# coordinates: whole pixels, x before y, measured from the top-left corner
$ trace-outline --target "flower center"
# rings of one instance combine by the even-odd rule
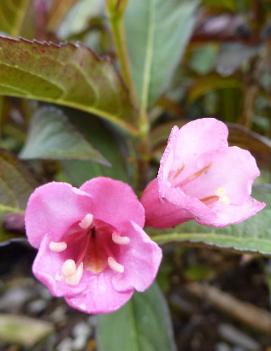
[[[201,169],[188,176],[183,179],[180,180],[181,176],[181,174],[183,171],[185,167],[185,165],[183,165],[179,168],[171,173],[170,176],[170,180],[172,181],[173,185],[178,187],[182,187],[193,181],[203,175],[207,173],[207,172],[211,166],[211,163],[206,166],[202,167]]]
[[[68,285],[75,285],[79,284],[85,270],[95,274],[100,273],[106,269],[110,269],[118,273],[124,273],[124,267],[119,261],[122,248],[130,243],[130,237],[120,235],[112,226],[99,220],[94,219],[94,216],[89,212],[77,225],[75,225],[65,237],[65,241],[55,242],[51,241],[49,244],[49,249],[56,254],[62,255],[64,263],[61,268],[61,277]]]
[[[171,171],[169,175],[169,179],[174,187],[183,187],[193,181],[205,174],[207,173],[211,166],[211,163],[207,164],[209,165],[203,167],[198,171],[188,176],[183,179],[179,179],[182,177],[181,174],[183,171],[185,167],[185,165],[183,165],[177,169],[173,171]],[[225,205],[229,205],[231,201],[229,197],[226,193],[226,189],[222,186],[217,188],[213,195],[209,195],[201,198],[199,199],[208,206],[218,201]]]

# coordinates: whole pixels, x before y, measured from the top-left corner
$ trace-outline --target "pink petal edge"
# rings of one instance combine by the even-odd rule
[[[126,291],[133,288],[141,292],[146,290],[153,282],[157,274],[162,258],[162,250],[144,231],[144,230],[135,223],[131,221],[130,225],[130,229],[127,233],[130,239],[130,243],[121,256],[121,263],[124,265],[125,269],[124,273],[120,274],[114,274],[113,279],[113,286],[118,291]]]
[[[97,177],[86,182],[79,188],[89,194],[90,194],[95,205],[93,211],[94,216],[101,220],[110,224],[122,232],[128,220],[136,222],[139,226],[143,227],[145,222],[145,212],[143,207],[136,195],[130,186],[124,182],[105,177]]]
[[[31,195],[28,201],[25,214],[25,221],[27,238],[33,247],[38,248],[45,235],[49,235],[51,240],[58,241],[73,224],[79,221],[84,217],[86,213],[90,212],[92,208],[92,200],[89,194],[71,186],[70,184],[61,182],[51,182],[37,188]]]

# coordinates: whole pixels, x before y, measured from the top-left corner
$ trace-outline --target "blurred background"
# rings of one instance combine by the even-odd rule
[[[153,176],[156,172],[161,154],[164,149],[170,128],[176,124],[180,126],[189,120],[203,116],[213,116],[227,122],[230,132],[230,143],[250,150],[256,158],[262,173],[257,183],[271,183],[271,0],[201,0],[197,9],[193,31],[170,85],[150,111],[152,126],[151,137]],[[192,247],[171,244],[165,247],[165,257],[158,279],[160,286],[167,297],[173,321],[174,332],[178,350],[191,351],[271,351],[271,259],[253,254],[240,254],[208,248]],[[95,332],[96,318],[78,313],[70,308],[60,299],[55,299],[32,277],[31,266],[36,252],[24,241],[23,218],[19,215],[12,215],[2,218],[0,257],[0,350],[7,351],[31,350],[36,351],[92,351],[96,350]],[[0,6],[0,31],[3,35],[20,36],[29,39],[58,42],[66,41],[81,42],[101,55],[107,55],[114,61],[115,57],[103,0],[15,0],[5,1]],[[28,171],[35,174],[31,182],[35,184],[54,179],[68,181],[77,186],[90,177],[103,174],[130,182],[130,159],[124,157],[129,147],[121,132],[106,122],[97,119],[86,120],[85,113],[66,108],[61,108],[70,122],[74,122],[79,131],[115,166],[111,169],[99,164],[80,160],[44,161],[32,162]],[[27,139],[32,114],[41,104],[36,101],[0,96],[0,148],[17,156],[21,151]],[[1,155],[0,172],[4,172],[4,159],[11,157]],[[17,193],[24,202],[29,193],[22,194]]]

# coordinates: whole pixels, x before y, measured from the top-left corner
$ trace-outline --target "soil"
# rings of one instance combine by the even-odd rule
[[[270,262],[266,259],[254,256],[232,254],[204,248],[185,248],[174,245],[167,245],[164,250],[164,260],[159,276],[159,283],[167,297],[172,317],[177,349],[181,351],[244,351],[271,350],[271,336],[248,326],[235,319],[229,313],[227,315],[211,304],[204,297],[200,298],[193,296],[186,287],[190,283],[194,281],[210,284],[242,301],[248,302],[270,312],[270,293],[268,285],[269,276],[268,271]],[[0,351],[21,351],[25,350],[42,351],[96,351],[95,334],[95,317],[83,314],[69,308],[62,299],[52,298],[45,287],[34,279],[31,272],[31,266],[36,252],[24,243],[13,243],[0,249],[0,313],[7,313],[49,322],[54,331],[32,346],[20,346],[12,343],[0,344]]]

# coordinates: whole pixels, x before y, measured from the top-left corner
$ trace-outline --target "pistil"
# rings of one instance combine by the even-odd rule
[[[118,273],[124,273],[124,266],[117,261],[115,257],[118,256],[119,249],[113,244],[124,246],[130,244],[130,238],[127,236],[121,235],[109,225],[93,218],[92,214],[88,213],[78,224],[80,229],[71,233],[67,242],[62,241],[60,242],[50,242],[49,247],[53,252],[61,252],[73,246],[77,248],[71,258],[65,260],[61,268],[61,278],[69,285],[78,285],[83,275],[84,269],[94,274],[102,273],[109,265],[109,268]]]

